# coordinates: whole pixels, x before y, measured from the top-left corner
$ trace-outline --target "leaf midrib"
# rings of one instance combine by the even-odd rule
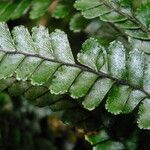
[[[150,93],[144,90],[144,88],[138,85],[137,85],[130,83],[126,80],[116,78],[108,74],[101,71],[98,71],[98,72],[84,65],[80,64],[73,64],[65,62],[61,62],[63,61],[53,59],[47,58],[38,54],[32,54],[26,53],[19,51],[12,51],[0,50],[0,52],[2,52],[6,54],[11,54],[13,55],[17,54],[21,54],[27,57],[34,57],[42,59],[46,61],[58,63],[60,63],[60,64],[72,67],[75,67],[81,69],[83,71],[85,71],[93,73],[99,76],[100,77],[107,78],[112,80],[119,84],[124,85],[126,85],[134,89],[139,90],[146,94],[147,97],[150,97]]]

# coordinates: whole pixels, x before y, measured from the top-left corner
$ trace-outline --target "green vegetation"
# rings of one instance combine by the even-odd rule
[[[44,0],[21,0],[0,1],[0,101],[0,121],[4,122],[0,127],[0,146],[4,149],[50,149],[49,147],[56,149],[60,149],[55,140],[57,135],[53,134],[45,137],[39,127],[44,131],[45,127],[40,125],[40,120],[44,119],[47,120],[49,116],[56,116],[63,121],[66,125],[84,130],[85,140],[89,142],[94,150],[148,150],[150,146],[148,142],[150,138],[150,41],[150,22],[149,18],[150,12],[150,2],[147,0],[140,1],[130,0]],[[31,108],[33,116],[28,123],[24,122],[28,118],[26,109]],[[18,124],[24,128],[30,127],[31,133],[23,132],[17,126]],[[29,136],[27,141],[19,137]],[[13,118],[12,125],[8,123]],[[38,134],[38,139],[32,138]],[[10,138],[13,133],[14,141]],[[7,148],[7,141],[11,144]],[[70,150],[67,147],[61,149]],[[86,150],[91,147],[87,145]],[[12,133],[11,128],[15,129]]]

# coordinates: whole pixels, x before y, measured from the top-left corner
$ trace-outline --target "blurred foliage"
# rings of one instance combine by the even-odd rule
[[[87,149],[89,148],[89,146],[83,139],[83,131],[78,131],[72,128],[70,128],[63,124],[49,109],[36,107],[30,104],[29,104],[27,100],[21,97],[20,98],[16,97],[11,97],[5,93],[1,93],[0,96],[0,107],[1,105],[0,114],[0,149],[3,150],[58,150],[76,150],[80,148]]]

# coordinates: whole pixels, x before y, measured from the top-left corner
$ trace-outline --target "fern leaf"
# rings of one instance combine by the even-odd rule
[[[137,39],[148,40],[150,40],[149,23],[149,19],[146,18],[148,18],[150,5],[149,2],[141,2],[138,7],[137,9],[132,8],[132,3],[134,2],[129,1],[129,3],[125,1],[118,1],[110,0],[112,1],[104,0],[97,0],[93,1],[87,0],[76,0],[74,7],[81,12],[84,17],[88,19],[92,19],[98,17],[103,21],[109,22],[114,24],[118,27],[120,27],[124,29],[126,34]]]
[[[37,91],[33,91],[34,95],[32,96],[37,98],[40,93],[38,87],[45,87],[53,94],[63,94],[68,93],[75,99],[84,98],[82,103],[84,108],[89,110],[93,110],[100,105],[102,101],[106,100],[106,104],[105,106],[108,111],[114,114],[129,113],[133,111],[142,100],[144,104],[145,98],[150,98],[150,80],[149,82],[150,73],[149,56],[150,55],[142,53],[139,49],[135,48],[128,53],[121,42],[115,41],[111,43],[107,50],[100,45],[95,39],[91,38],[84,43],[81,51],[78,55],[78,63],[75,62],[69,43],[67,36],[63,31],[57,30],[53,32],[49,35],[48,30],[42,26],[32,28],[32,37],[28,30],[23,26],[15,27],[12,32],[13,37],[12,38],[6,23],[0,23],[0,52],[1,56],[0,67],[0,77],[1,81],[10,77],[13,77],[21,82],[24,81],[30,81],[33,86],[37,87]],[[149,105],[145,105],[141,104],[141,107],[144,111],[140,111],[139,116],[140,128],[145,128],[149,129],[150,126],[149,121],[149,117],[144,117],[145,111],[149,108]],[[27,86],[19,86],[25,89],[19,89],[20,93],[26,91],[26,87]],[[7,88],[2,81],[1,89],[3,90]],[[11,85],[7,85],[13,90],[15,87],[11,88]],[[144,122],[148,124],[145,126]],[[46,91],[42,89],[42,92]]]
[[[16,0],[12,1],[6,1],[2,0],[0,3],[0,21],[7,21],[11,19],[13,19],[11,20],[17,19],[23,15],[27,12],[28,12],[29,8],[31,8],[30,15],[30,19],[35,19],[40,17],[46,13],[50,4],[52,3],[52,0],[24,0],[20,1]]]

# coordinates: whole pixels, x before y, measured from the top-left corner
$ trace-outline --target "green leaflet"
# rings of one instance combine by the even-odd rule
[[[36,48],[32,39],[32,37],[31,37],[29,32],[28,29],[23,26],[18,26],[20,27],[15,27],[12,32],[14,39],[15,44],[16,42],[16,47],[17,51],[25,53],[28,53],[26,52],[33,54],[38,54],[38,50]]]
[[[15,45],[10,33],[7,25],[5,24],[1,24],[0,27],[1,28],[0,33],[0,38],[1,40],[0,41],[1,49],[5,50],[6,49],[10,51],[15,51],[16,50]]]
[[[148,55],[146,55],[146,60],[145,61],[146,65],[145,66],[144,79],[144,88],[146,91],[150,91],[150,79],[149,81],[150,75],[150,56]]]
[[[122,112],[122,110],[128,98],[129,94],[131,90],[128,86],[122,86],[114,85],[111,91],[108,96],[106,104],[106,106],[105,106],[108,111],[115,114],[120,114],[118,113]]]
[[[84,102],[83,100],[83,105],[86,109],[91,110],[95,109],[95,107],[97,107],[102,101],[106,95],[109,91],[113,83],[112,80],[105,78],[101,79],[99,79],[94,85],[91,89],[91,90],[87,95],[85,98]]]
[[[135,107],[136,106],[145,98],[145,94],[142,92],[138,90],[133,90],[130,94],[125,102],[126,102],[123,108],[123,113],[129,113],[133,111]]]
[[[58,30],[56,30],[56,31],[50,34],[50,39],[53,51],[55,56],[57,60],[62,61],[66,63],[70,63],[74,64],[75,60],[74,62],[73,54],[72,54],[70,46],[67,35],[62,31]]]
[[[49,33],[48,29],[44,28],[46,27],[40,26],[39,28],[37,27],[32,28],[32,37],[35,45],[38,51],[39,55],[44,56],[44,57],[53,59],[54,58],[53,53],[53,51],[49,35]]]
[[[100,150],[98,149],[107,150],[126,150],[124,149],[132,150],[136,150],[138,146],[138,135],[136,130],[129,135],[128,139],[123,140],[123,141],[122,143],[121,137],[117,139],[112,139],[114,138],[110,135],[108,133],[106,129],[102,128],[103,129],[100,129],[98,133],[93,134],[89,135],[85,135],[85,139],[92,145],[93,149],[94,150]]]
[[[129,37],[129,42],[131,42],[133,46],[134,47],[146,53],[150,53],[150,48],[149,50],[150,42],[148,41],[144,41],[136,39],[130,38]]]
[[[30,17],[31,19],[35,19],[40,17],[44,15],[45,12],[47,12],[49,6],[52,2],[54,0],[33,0],[32,3],[32,10],[30,12]]]
[[[8,77],[11,77],[18,66],[21,62],[23,60],[24,56],[19,54],[20,55],[12,55],[14,56],[10,55],[7,55],[3,57],[1,64],[0,73],[1,71],[0,79],[4,78],[2,79],[4,79]],[[8,67],[11,65],[13,67]]]
[[[98,70],[103,66],[104,62],[103,53],[103,48],[99,46],[97,41],[95,39],[91,38],[92,39],[88,39],[82,46],[82,48],[81,53],[78,53],[78,61],[82,64],[91,68],[95,70]]]
[[[83,17],[80,13],[77,13],[74,15],[73,16],[70,20],[69,26],[71,31],[72,30],[74,32],[79,32],[85,29],[86,26],[88,25],[89,21]]]
[[[122,22],[126,20],[127,20],[127,18],[118,14],[119,13],[113,12],[109,12],[111,13],[100,16],[100,19],[107,22],[108,21],[114,23],[118,22]]]
[[[141,105],[139,109],[139,117],[137,123],[138,121],[138,126],[142,129],[150,129],[150,125],[149,127],[150,121],[150,112],[149,114],[150,106],[150,98],[149,100],[148,98],[144,100]]]
[[[39,65],[40,65],[41,59],[34,58],[28,57],[29,58],[25,58],[16,70],[17,71],[15,71],[17,75],[16,76],[17,80],[21,80],[25,81],[25,80],[29,79],[29,78]]]
[[[43,84],[50,79],[60,65],[57,63],[47,61],[43,61],[40,65],[40,67],[37,67],[37,68],[34,72],[31,77],[31,83],[34,85],[41,85]]]
[[[122,22],[116,22],[116,24],[117,26],[126,30],[128,30],[132,29],[130,30],[135,29],[139,29],[140,27],[140,25],[138,25],[128,20],[124,21],[126,22],[122,21],[124,22],[120,21]]]
[[[149,40],[150,38],[148,34],[138,29],[134,30],[126,30],[126,32],[125,33],[132,37],[136,39],[147,40]]]
[[[96,145],[98,143],[109,139],[109,136],[103,128],[100,132],[94,135],[85,135],[85,139],[89,142],[90,142],[91,145]]]
[[[111,75],[117,78],[125,78],[126,76],[126,53],[125,49],[121,43],[119,42],[112,42],[109,47],[109,52],[108,59],[110,66],[109,65],[109,70]]]
[[[79,0],[73,5],[79,9],[77,10],[86,10],[94,7],[98,5],[101,5],[101,1],[97,0],[93,1],[94,2],[87,0],[89,1],[85,0]]]
[[[88,0],[76,0],[74,6],[77,10],[81,11],[81,13],[84,17],[88,19],[92,19],[98,17],[100,17],[100,20],[112,23],[118,27],[120,27],[125,30],[125,33],[134,38],[144,40],[150,40],[149,27],[150,22],[149,18],[150,10],[149,12],[150,4],[149,2],[138,1],[138,6],[134,5],[134,2],[126,0],[128,1],[125,2],[112,0],[106,1],[108,0],[103,0],[97,1],[99,0],[94,1]]]
[[[40,17],[44,15],[47,11],[49,6],[52,2],[54,0],[25,0],[17,1],[19,0],[15,0],[13,1],[1,1],[0,4],[0,21],[7,21],[11,19],[13,19],[11,20],[17,19],[19,18],[30,10],[30,17],[29,15],[30,19],[35,19]],[[30,8],[31,8],[31,10],[29,9]]]
[[[8,93],[12,96],[16,97],[22,95],[31,87],[33,86],[28,82],[23,82],[19,81],[21,82],[16,82],[11,79],[9,80],[13,82],[11,82],[11,87],[10,85],[5,88],[8,88]],[[8,79],[4,82],[9,82],[7,81]],[[2,82],[1,80],[0,82]]]
[[[78,77],[72,85],[69,91],[71,96],[71,97],[75,98],[79,98],[85,96],[88,92],[91,87],[94,83],[98,77],[98,76],[92,73],[87,72],[83,72],[81,73],[80,73]],[[87,80],[87,82],[84,81]]]
[[[63,94],[67,92],[69,88],[69,86],[70,88],[72,84],[80,72],[80,69],[66,66],[61,66],[63,67],[60,67],[56,73],[54,75],[54,79],[53,79],[51,84],[49,88],[50,88],[51,93],[56,94]]]
[[[141,21],[145,26],[149,27],[150,23],[149,17],[150,11],[150,2],[148,1],[144,2],[143,3],[137,10],[135,14],[137,19]]]
[[[108,7],[104,5],[102,5],[92,8],[86,10],[82,12],[82,14],[85,18],[92,19],[101,15],[107,14],[107,13],[111,12],[111,9]]]
[[[97,145],[93,147],[93,150],[97,150],[101,149],[106,150],[112,150],[116,149],[117,150],[121,150],[125,149],[124,145],[122,143],[114,141],[107,141],[107,142],[100,144]]]
[[[28,99],[28,100],[33,101],[42,95],[43,95],[47,92],[47,88],[40,86],[42,87],[35,86],[31,86],[29,84],[27,89],[25,86],[23,87],[25,90],[24,96]],[[12,87],[11,90],[13,90]]]
[[[26,12],[28,9],[31,3],[31,1],[29,0],[23,0],[19,3],[18,4],[15,9],[13,13],[10,17],[12,18],[10,19],[15,19],[20,17],[21,16],[25,13],[26,13]]]
[[[74,11],[73,6],[74,0],[69,0],[71,1],[65,0],[61,0],[59,1],[58,1],[56,6],[54,10],[52,12],[52,17],[56,18],[57,19],[67,19],[68,20],[72,15]]]
[[[5,10],[11,3],[1,2],[0,5],[0,13],[2,14]]]
[[[15,82],[15,79],[11,78],[7,78],[7,80],[4,79],[0,80],[0,92],[4,91],[6,89],[10,86]],[[19,92],[18,91],[18,93],[19,93]]]
[[[129,53],[128,66],[128,78],[131,83],[135,83],[137,85],[142,85],[143,83],[143,79],[144,69],[145,61],[144,54],[143,52],[138,50],[139,49],[135,49],[133,50]]]
[[[103,128],[98,134],[94,135],[88,135],[90,136],[86,135],[85,138],[85,139],[93,145],[93,150],[100,150],[98,149],[107,150],[115,150],[113,149],[117,150],[121,150],[125,149],[125,145],[124,147],[123,143],[119,142],[120,141],[115,141],[111,139],[110,138],[109,136]]]
[[[149,55],[145,54],[136,47],[134,48],[128,53],[122,43],[118,41],[115,41],[110,44],[107,49],[103,48],[94,38],[87,39],[82,46],[82,50],[77,56],[78,63],[75,62],[67,36],[63,31],[57,30],[49,34],[47,29],[41,26],[32,28],[32,36],[30,33],[24,26],[15,27],[12,31],[12,38],[6,23],[0,23],[0,50],[1,54],[0,69],[0,90],[2,91],[8,88],[8,92],[12,95],[17,96],[23,94],[35,104],[40,106],[53,105],[49,107],[53,110],[57,110],[73,108],[76,102],[66,102],[66,99],[59,97],[59,95],[69,93],[72,98],[77,99],[81,102],[79,98],[83,98],[82,103],[83,107],[89,110],[93,110],[106,100],[106,109],[113,114],[129,113],[133,111],[139,104],[143,100],[150,97],[149,88],[149,74],[150,70],[149,59]],[[150,124],[149,123],[148,117],[143,118],[143,113],[139,113],[140,122],[138,127],[149,129]],[[7,80],[5,85],[4,79],[12,77],[16,80]],[[142,103],[140,107],[145,111],[148,109]],[[58,98],[52,95],[53,94],[58,94]],[[61,101],[57,104],[54,103],[59,100]],[[30,83],[26,85],[24,82]]]
[[[12,13],[17,6],[18,4],[17,0],[16,2],[12,3],[11,1],[8,5],[7,4],[5,8],[4,6],[4,9],[0,15],[1,15],[0,20],[1,21],[6,21],[10,18]]]
[[[57,18],[55,19],[59,19],[62,18],[60,19],[67,17],[69,15],[70,11],[69,9],[72,8],[68,6],[63,4],[59,4],[59,6],[58,4],[56,8],[52,13],[52,17]]]

